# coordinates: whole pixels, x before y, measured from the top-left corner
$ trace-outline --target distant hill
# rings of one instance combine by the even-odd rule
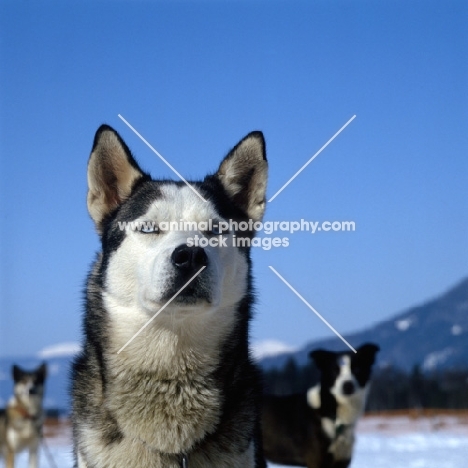
[[[344,337],[355,347],[365,342],[374,342],[380,345],[379,366],[393,365],[407,371],[412,369],[416,365],[420,365],[423,371],[443,370],[453,368],[468,368],[468,277],[454,287],[440,296],[421,305],[410,308],[388,320],[383,321],[368,329]],[[282,368],[291,357],[297,364],[302,365],[308,362],[308,353],[314,348],[324,348],[332,350],[342,350],[347,347],[337,338],[323,340],[311,342],[296,352],[284,353],[266,357],[259,362],[264,369]]]

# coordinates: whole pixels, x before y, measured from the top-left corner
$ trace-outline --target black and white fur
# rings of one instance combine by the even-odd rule
[[[44,420],[43,400],[44,394],[44,387],[47,371],[46,364],[43,364],[33,371],[27,371],[14,364],[12,368],[12,373],[14,384],[13,395],[9,401],[5,410],[0,413],[0,455],[5,457],[6,468],[15,468],[15,454],[25,450],[29,450],[29,468],[38,468],[38,452],[42,436],[42,428]]]
[[[260,220],[264,214],[267,168],[264,139],[260,132],[252,132],[236,145],[223,160],[217,172],[191,185],[208,201],[203,200],[182,182],[155,180],[141,170],[120,136],[111,128],[104,125],[97,131],[88,165],[88,209],[103,244],[87,280],[83,351],[74,363],[72,375],[73,425],[75,464],[78,468],[176,468],[187,465],[191,468],[261,468],[265,466],[262,453],[259,416],[261,392],[260,375],[249,354],[248,343],[252,299],[250,249],[234,247],[232,241],[235,234],[252,237],[254,233],[227,232],[227,247],[188,247],[187,239],[196,235],[217,236],[219,232],[187,232],[158,230],[157,225],[163,221]],[[206,268],[147,327],[142,328],[202,266]],[[155,222],[156,228],[123,231],[117,223],[125,221]],[[120,352],[121,348],[141,329],[140,334]]]
[[[356,353],[351,351],[343,352],[334,352],[320,349],[311,352],[310,356],[314,361],[321,373],[320,383],[310,389],[307,393],[287,396],[267,396],[264,400],[262,420],[265,457],[275,463],[312,468],[347,468],[351,461],[355,437],[355,427],[365,408],[366,399],[369,388],[372,368],[379,346],[368,343],[358,348]]]

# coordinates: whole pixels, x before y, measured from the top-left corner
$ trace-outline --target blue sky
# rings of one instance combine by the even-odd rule
[[[86,164],[95,130],[104,121],[118,130],[145,169],[157,177],[176,177],[116,116],[120,113],[187,178],[197,179],[214,170],[228,150],[249,131],[263,130],[270,164],[269,198],[347,121],[356,114],[357,118],[267,208],[266,220],[355,221],[356,231],[289,235],[290,247],[252,251],[258,299],[252,339],[276,339],[297,347],[331,333],[267,268],[271,264],[328,320],[343,334],[368,326],[406,308],[434,297],[467,275],[468,87],[468,3],[460,1],[302,1],[33,2],[2,1],[0,16],[0,355],[28,354],[55,343],[79,340],[84,278],[99,243],[86,210]]]

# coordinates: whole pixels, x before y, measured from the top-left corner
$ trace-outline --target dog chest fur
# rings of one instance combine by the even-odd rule
[[[190,362],[179,363],[179,368],[192,369],[176,375],[176,371],[166,372],[150,372],[146,370],[132,369],[121,364],[113,367],[106,393],[106,407],[115,418],[123,433],[163,452],[178,453],[190,451],[195,441],[201,440],[206,434],[214,430],[219,420],[221,397],[212,375],[214,368],[209,372],[199,372],[198,363]]]

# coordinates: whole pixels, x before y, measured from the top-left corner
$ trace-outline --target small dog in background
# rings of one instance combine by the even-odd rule
[[[320,349],[312,351],[309,356],[313,359],[321,374],[320,382],[306,393],[286,396],[266,396],[264,400],[262,419],[264,451],[266,458],[274,463],[312,468],[347,468],[351,462],[355,436],[355,428],[358,420],[364,411],[370,383],[371,371],[379,348],[376,344],[366,343],[357,349],[357,354],[351,351],[343,352],[334,352]]]
[[[29,448],[29,468],[38,468],[38,451],[42,435],[42,429],[44,417],[43,405],[44,385],[47,373],[45,362],[34,371],[26,371],[15,365],[11,368],[14,382],[14,393],[5,410],[0,413],[0,455],[4,456],[6,463],[6,468],[14,468],[15,462],[15,454]]]

